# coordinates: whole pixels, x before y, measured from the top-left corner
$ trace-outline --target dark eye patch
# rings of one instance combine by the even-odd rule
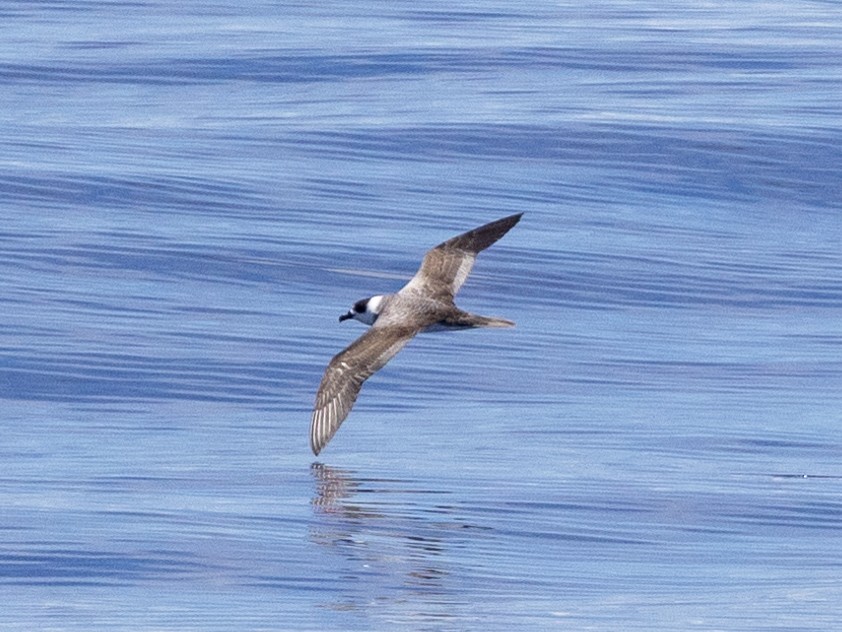
[[[354,303],[353,310],[358,313],[364,313],[366,310],[368,302],[368,299],[362,299]]]

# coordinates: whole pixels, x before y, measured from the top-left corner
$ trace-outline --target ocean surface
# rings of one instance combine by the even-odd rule
[[[671,3],[650,0],[310,2],[51,0],[0,5],[0,630],[134,631],[433,630],[837,630],[842,615],[842,3],[819,0]],[[349,419],[317,460],[308,450],[308,423],[316,389],[328,360],[365,330],[361,323],[336,321],[358,298],[399,289],[432,245],[486,222],[523,211],[523,220],[480,258],[457,300],[465,310],[516,320],[516,329],[421,335],[367,384]]]

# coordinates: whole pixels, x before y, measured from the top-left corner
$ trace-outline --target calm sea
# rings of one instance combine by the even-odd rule
[[[512,630],[835,630],[842,619],[842,4],[819,0],[671,3],[650,0],[303,2],[55,0],[0,3],[0,629],[5,631]],[[336,319],[361,297],[395,290],[414,273],[426,249],[464,230],[515,212],[526,212],[517,228],[481,256],[458,301],[464,309],[517,320],[518,328],[421,336],[367,384],[349,420],[316,461],[308,450],[307,431],[314,394],[327,361],[365,329]]]

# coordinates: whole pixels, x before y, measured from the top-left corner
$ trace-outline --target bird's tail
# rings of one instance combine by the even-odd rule
[[[478,328],[495,328],[514,327],[515,323],[509,320],[493,317],[486,317],[466,312],[462,312],[451,318],[447,319],[446,324],[451,327]]]
[[[515,326],[515,322],[505,319],[493,317],[478,317],[482,324],[475,325],[481,327],[489,327],[496,328],[513,327]]]

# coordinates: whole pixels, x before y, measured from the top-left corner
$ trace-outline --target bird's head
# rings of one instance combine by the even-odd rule
[[[367,325],[373,325],[377,319],[382,309],[384,296],[378,295],[357,301],[348,312],[339,317],[340,322],[350,319],[355,319]]]

